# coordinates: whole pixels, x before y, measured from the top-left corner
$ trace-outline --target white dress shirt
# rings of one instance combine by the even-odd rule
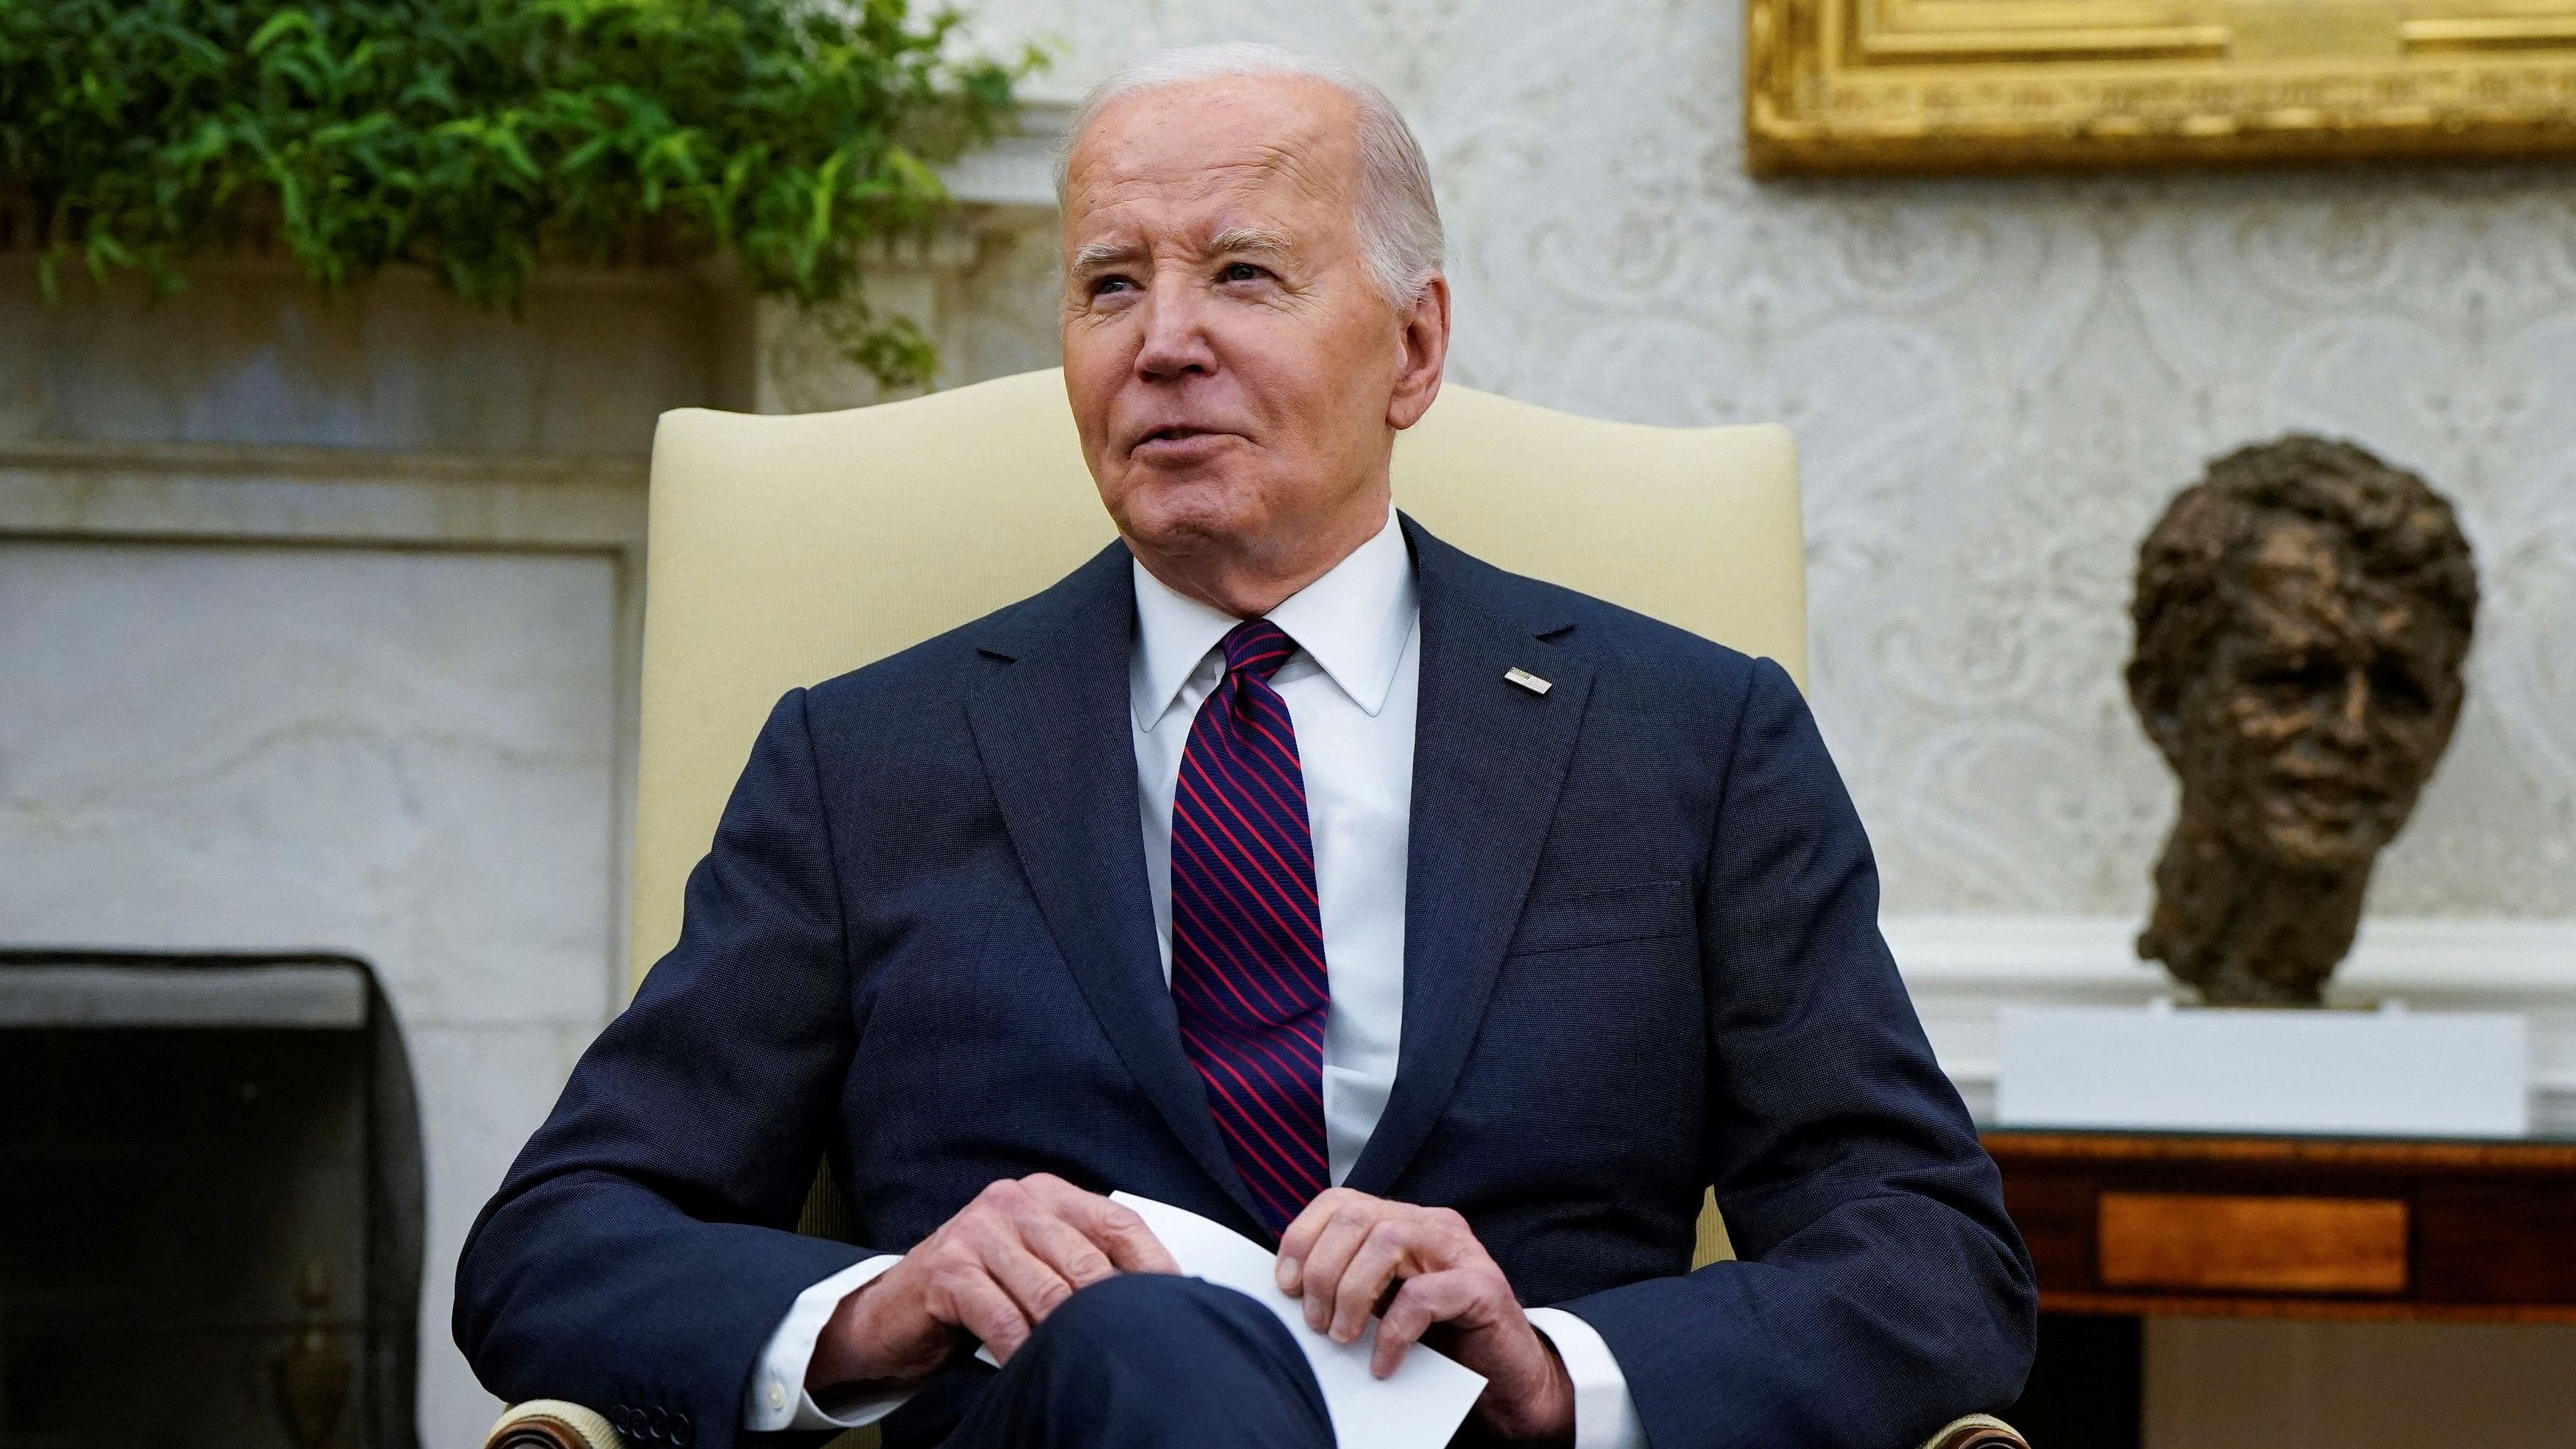
[[[1419,607],[1410,554],[1391,512],[1387,525],[1343,561],[1267,615],[1299,647],[1269,681],[1288,706],[1304,773],[1330,997],[1321,1087],[1331,1179],[1343,1182],[1379,1121],[1397,1072],[1403,1015],[1404,941],[1411,788],[1419,680]],[[1191,723],[1224,674],[1221,639],[1240,619],[1176,592],[1139,565],[1133,567],[1138,626],[1130,660],[1131,721],[1148,883],[1166,981],[1171,970],[1170,837],[1177,778]],[[827,1411],[801,1388],[816,1340],[838,1302],[900,1259],[882,1254],[802,1292],[769,1341],[745,1405],[747,1429],[855,1427],[897,1407],[905,1394],[873,1395]],[[1555,1347],[1575,1387],[1576,1449],[1641,1449],[1645,1440],[1621,1371],[1599,1333],[1572,1313],[1542,1307],[1527,1316]]]

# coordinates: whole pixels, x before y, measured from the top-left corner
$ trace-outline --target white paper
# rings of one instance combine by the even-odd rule
[[[1468,1414],[1487,1382],[1485,1378],[1417,1342],[1409,1348],[1394,1374],[1379,1380],[1369,1369],[1377,1328],[1375,1318],[1355,1341],[1344,1345],[1306,1325],[1303,1302],[1276,1287],[1274,1252],[1213,1221],[1173,1206],[1120,1191],[1112,1199],[1136,1211],[1186,1275],[1247,1294],[1276,1314],[1305,1353],[1325,1400],[1339,1449],[1413,1449],[1446,1443]],[[989,1350],[977,1355],[992,1363]]]
[[[1485,1387],[1485,1378],[1417,1342],[1409,1348],[1395,1373],[1378,1380],[1369,1369],[1378,1324],[1374,1318],[1355,1341],[1343,1345],[1306,1325],[1303,1302],[1276,1287],[1274,1252],[1218,1223],[1176,1207],[1121,1192],[1112,1197],[1138,1213],[1186,1274],[1244,1293],[1273,1310],[1305,1352],[1330,1414],[1339,1449],[1415,1449],[1447,1442]]]

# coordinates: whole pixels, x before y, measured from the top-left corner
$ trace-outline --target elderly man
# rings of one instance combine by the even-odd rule
[[[1078,112],[1064,179],[1064,360],[1083,450],[1121,540],[1051,590],[960,630],[779,702],[688,890],[682,939],[589,1053],[476,1227],[459,1270],[457,1338],[495,1392],[613,1404],[639,1436],[718,1449],[743,1433],[881,1422],[888,1446],[1327,1446],[1333,1435],[1316,1384],[1286,1329],[1247,1297],[1185,1277],[1113,1189],[1175,1203],[1278,1245],[1277,1281],[1339,1339],[1379,1317],[1377,1367],[1428,1341],[1488,1378],[1466,1433],[1486,1440],[1587,1445],[1894,1445],[2018,1393],[2034,1332],[2029,1268],[1965,1112],[1933,1061],[1875,925],[1876,880],[1864,835],[1796,690],[1776,666],[1460,555],[1391,510],[1391,442],[1434,404],[1451,326],[1430,177],[1412,135],[1374,87],[1259,47],[1158,56],[1105,84]],[[850,1200],[859,1247],[789,1233],[818,1158]],[[1687,1272],[1703,1190],[1715,1186],[1741,1259]]]

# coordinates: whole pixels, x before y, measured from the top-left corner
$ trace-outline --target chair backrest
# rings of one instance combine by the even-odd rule
[[[771,705],[783,691],[847,671],[1043,589],[1113,537],[1080,454],[1060,370],[1049,369],[878,407],[800,416],[757,416],[688,409],[662,416],[652,461],[631,948],[635,979],[677,939],[682,889]],[[1502,567],[1594,594],[1784,665],[1802,684],[1806,660],[1803,543],[1792,442],[1777,425],[1674,429],[1588,420],[1452,385],[1396,447],[1395,502],[1445,540]]]

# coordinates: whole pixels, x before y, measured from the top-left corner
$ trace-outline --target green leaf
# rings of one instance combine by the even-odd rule
[[[246,53],[258,56],[289,33],[301,32],[307,39],[319,39],[318,32],[310,16],[300,9],[291,8],[280,11],[259,27],[245,46]]]
[[[51,296],[64,258],[75,256],[97,276],[142,272],[160,293],[184,285],[187,264],[264,230],[274,233],[319,287],[339,287],[391,266],[423,266],[462,299],[512,309],[550,263],[627,255],[640,232],[680,261],[729,251],[755,286],[830,316],[841,349],[892,386],[927,382],[937,365],[926,336],[864,307],[862,258],[871,242],[927,224],[949,203],[933,167],[1009,125],[1013,83],[1043,62],[1034,52],[1000,60],[963,53],[956,11],[907,0],[302,0],[0,0],[0,182],[45,199],[38,283]]]

